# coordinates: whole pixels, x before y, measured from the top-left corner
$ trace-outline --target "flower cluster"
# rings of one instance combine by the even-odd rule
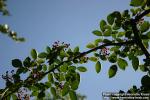
[[[56,49],[56,50],[61,47],[66,48],[67,48],[71,45],[69,44],[63,43],[65,42],[60,43],[60,41],[57,41],[53,43],[55,44],[52,45],[52,49]]]
[[[28,93],[28,89],[24,87],[23,87],[19,89],[17,94],[18,98],[18,100],[30,100],[30,97]]]
[[[108,52],[109,50],[110,49],[105,47],[101,49],[99,54],[102,55],[107,56],[111,53]]]

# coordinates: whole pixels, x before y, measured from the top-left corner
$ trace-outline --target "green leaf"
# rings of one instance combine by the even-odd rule
[[[19,98],[14,94],[10,95],[12,96],[12,100],[17,100]]]
[[[104,36],[110,36],[112,34],[112,30],[111,29],[107,29],[106,31],[105,29]]]
[[[42,67],[44,72],[45,71],[47,70],[47,66],[44,64]]]
[[[119,32],[117,36],[120,37],[124,36],[125,34],[125,32]]]
[[[79,46],[78,46],[74,48],[74,52],[79,52]]]
[[[77,96],[75,92],[71,90],[69,92],[70,99],[73,100],[77,100]]]
[[[81,72],[86,72],[87,71],[86,67],[80,66],[76,68],[78,69],[76,70],[79,70]]]
[[[112,54],[108,57],[108,59],[111,63],[115,63],[117,60],[117,55],[114,53]]]
[[[94,35],[98,36],[102,36],[102,32],[101,32],[97,30],[96,30],[92,32]]]
[[[46,48],[47,53],[50,53],[51,51],[51,49],[48,45]]]
[[[104,40],[100,39],[96,39],[94,42],[94,43],[97,47],[99,44],[100,43]]]
[[[32,49],[31,52],[30,52],[33,59],[37,59],[37,53],[35,49]]]
[[[149,88],[150,86],[150,77],[147,75],[146,75],[142,77],[141,82],[142,86]]]
[[[141,32],[147,32],[145,31],[149,30],[150,25],[148,21],[143,21],[145,22],[141,24],[140,28]]]
[[[89,60],[95,62],[97,62],[98,58],[97,60],[97,57],[89,57]]]
[[[53,87],[52,86],[50,90],[54,98],[56,97],[56,89]]]
[[[53,77],[54,76],[50,73],[49,72],[48,77],[49,82],[53,82],[52,83],[54,82]]]
[[[90,49],[95,48],[95,45],[91,43],[87,44],[86,47]]]
[[[12,62],[12,66],[18,68],[18,67],[22,67],[22,63],[21,60],[17,59],[13,59]]]
[[[134,70],[136,71],[138,69],[139,63],[139,59],[138,58],[134,56],[132,59],[132,65]]]
[[[37,55],[39,56],[37,57],[42,58],[46,58],[47,57],[47,53],[43,52]]]
[[[95,69],[98,74],[101,70],[101,64],[98,60],[95,66]]]
[[[118,58],[117,61],[117,63],[120,69],[125,70],[125,69],[128,65],[127,61],[121,58]]]
[[[142,6],[142,5],[144,2],[144,0],[131,0],[130,5],[135,7]]]
[[[80,80],[73,80],[75,81],[71,82],[71,89],[76,90],[77,90],[80,82]]]
[[[67,83],[65,83],[62,90],[62,96],[63,96],[67,95],[69,91],[69,87]]]
[[[111,78],[115,76],[118,69],[117,70],[117,65],[112,65],[109,69],[108,74],[109,78]]]
[[[100,23],[100,29],[104,32],[105,31],[105,27],[107,24],[105,20],[101,20]]]
[[[111,26],[114,22],[114,18],[115,18],[113,13],[112,13],[108,15],[107,17],[107,21]]]

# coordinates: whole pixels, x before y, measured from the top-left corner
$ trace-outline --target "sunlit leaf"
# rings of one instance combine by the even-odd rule
[[[136,7],[141,6],[144,2],[144,0],[131,0],[130,5]]]
[[[78,69],[76,70],[79,70],[81,72],[86,72],[87,71],[86,67],[80,66],[76,68]]]
[[[117,71],[117,66],[115,65],[113,65],[109,68],[108,73],[109,78],[111,78],[115,76]]]
[[[92,32],[94,35],[98,36],[102,36],[102,32],[101,32],[97,30],[96,30]]]
[[[97,62],[98,58],[97,60],[97,57],[89,57],[89,60],[95,62]]]
[[[104,33],[105,29],[105,25],[107,25],[106,21],[105,20],[101,20],[100,23],[100,28]]]
[[[86,47],[90,49],[95,47],[95,45],[91,43],[87,44]]]
[[[95,69],[98,74],[101,70],[101,64],[98,60],[95,66]]]
[[[117,63],[120,69],[125,70],[125,69],[128,65],[127,61],[121,58],[118,58],[117,61]]]
[[[37,59],[37,53],[35,49],[32,49],[31,52],[30,52],[33,59]]]

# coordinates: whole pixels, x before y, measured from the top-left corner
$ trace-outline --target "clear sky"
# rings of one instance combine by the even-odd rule
[[[24,36],[27,41],[23,43],[16,43],[6,36],[0,34],[0,76],[7,71],[12,69],[11,64],[11,60],[15,58],[23,59],[29,55],[32,48],[36,49],[40,52],[44,51],[47,45],[52,45],[53,42],[58,40],[63,42],[70,43],[71,47],[80,46],[82,51],[88,50],[85,47],[87,43],[88,43],[98,38],[91,33],[94,30],[99,28],[99,22],[101,19],[105,19],[108,14],[113,11],[117,10],[122,11],[130,8],[129,5],[130,0],[8,0],[8,6],[11,16],[7,17],[0,17],[0,23],[8,23],[11,27],[13,29],[19,33],[19,36]],[[103,63],[102,70],[100,74],[96,74],[95,69],[95,63],[87,63],[88,72],[84,73],[81,73],[81,82],[79,87],[78,92],[87,96],[87,100],[101,100],[101,92],[116,92],[120,90],[120,89],[125,90],[129,88],[134,85],[140,86],[140,80],[143,74],[139,71],[134,71],[130,66],[124,71],[119,70],[115,78],[109,79],[107,73],[108,69],[110,65],[109,63]],[[0,78],[0,88],[4,87],[4,82]]]

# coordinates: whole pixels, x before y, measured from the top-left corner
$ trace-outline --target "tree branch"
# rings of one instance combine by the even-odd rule
[[[137,22],[146,15],[150,13],[150,9],[146,10],[140,14],[134,17],[136,18],[135,19],[134,18],[135,22]]]
[[[149,53],[143,44],[139,34],[139,31],[136,24],[137,19],[131,19],[131,23],[133,32],[134,34],[134,38],[136,43],[141,49],[145,55],[146,57],[146,59],[150,59],[150,54]],[[142,17],[145,13],[144,14],[143,13],[140,15],[138,15]],[[149,11],[150,11],[150,10],[149,9]],[[140,18],[140,17],[139,16],[139,18]]]
[[[136,42],[133,40],[124,42],[116,43],[106,43],[102,45],[96,47],[85,52],[81,53],[77,56],[70,60],[69,60],[62,62],[52,69],[44,73],[43,76],[47,75],[48,73],[52,72],[63,64],[74,60],[79,58],[85,55],[90,53],[99,49],[101,49],[106,46],[120,46],[129,44],[133,44]]]

